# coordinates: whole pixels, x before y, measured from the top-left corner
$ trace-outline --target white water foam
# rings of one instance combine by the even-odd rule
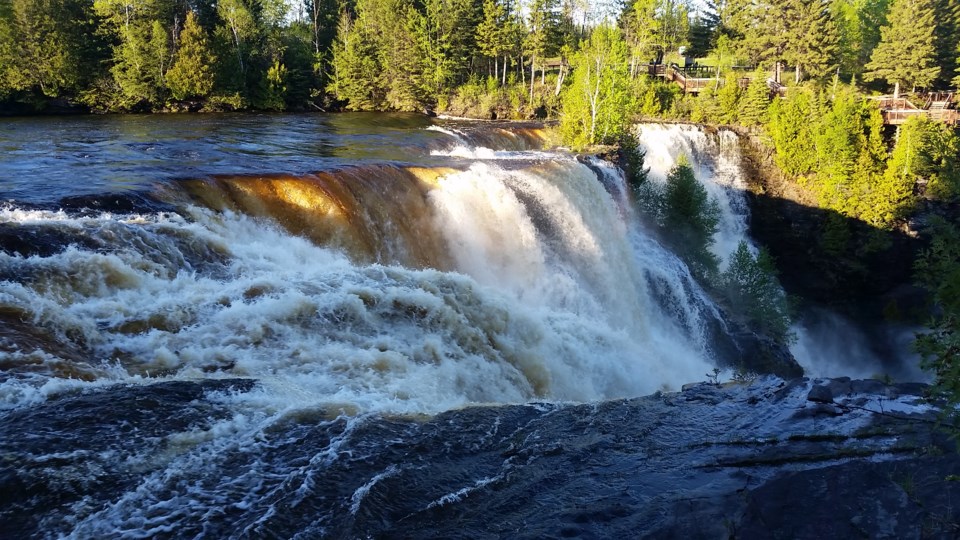
[[[745,194],[747,186],[740,167],[740,154],[736,133],[721,129],[715,136],[707,135],[700,126],[679,125],[642,124],[636,127],[641,146],[645,151],[645,164],[650,170],[648,177],[652,182],[665,183],[669,173],[682,154],[689,159],[697,179],[706,190],[709,196],[718,202],[721,213],[717,231],[711,251],[721,259],[721,269],[725,266],[731,254],[735,252],[740,242],[745,241],[753,247],[747,235],[749,210]]]
[[[111,381],[250,376],[262,382],[257,390],[237,398],[252,407],[274,412],[326,403],[346,403],[360,411],[436,412],[473,403],[514,403],[537,399],[585,401],[645,394],[701,378],[712,364],[698,328],[699,306],[679,304],[674,313],[661,312],[650,288],[650,272],[661,274],[666,252],[631,228],[592,171],[572,158],[510,171],[485,162],[441,179],[431,198],[436,210],[435,225],[450,247],[460,273],[354,264],[342,253],[314,245],[262,221],[239,215],[190,208],[186,216],[102,216],[82,218],[114,237],[139,239],[120,242],[105,253],[72,247],[49,257],[2,256],[2,264],[40,278],[30,283],[3,282],[0,303],[30,313],[35,324],[82,341],[95,361],[122,367],[125,377],[111,371]],[[166,237],[186,238],[185,243],[206,245],[225,258],[216,271],[198,272]],[[36,400],[10,388],[8,406]],[[73,219],[51,215],[49,226],[75,227]],[[682,277],[672,277],[678,297],[690,296]],[[163,254],[143,255],[144,245]]]

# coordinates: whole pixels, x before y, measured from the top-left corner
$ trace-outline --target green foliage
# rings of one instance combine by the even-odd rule
[[[78,56],[84,48],[71,16],[83,16],[83,9],[79,2],[67,0],[11,0],[5,8],[0,8],[0,95],[5,87],[8,91],[35,90],[46,96],[55,97],[67,90],[73,89],[82,78],[82,59]]]
[[[333,71],[329,88],[336,98],[347,102],[347,108],[354,110],[375,110],[383,107],[384,100],[383,91],[379,84],[378,79],[381,69],[376,52],[376,45],[369,31],[364,24],[355,24],[349,14],[344,13],[340,22],[337,39],[334,44],[332,65]]]
[[[960,324],[960,228],[955,224],[936,217],[931,224],[931,241],[929,249],[925,250],[917,260],[915,267],[918,283],[930,293],[936,314],[929,323],[927,330],[917,335],[915,347],[922,359],[921,366],[935,374],[934,388],[945,397],[952,406],[960,405]],[[957,415],[955,408],[953,415]]]
[[[787,29],[788,43],[784,53],[784,59],[795,66],[795,82],[799,84],[805,73],[819,79],[831,73],[836,66],[835,60],[838,54],[839,32],[830,10],[829,0],[794,0],[788,3],[791,22]]]
[[[790,304],[777,279],[777,269],[772,258],[766,249],[760,249],[755,255],[745,241],[741,241],[733,255],[727,268],[720,276],[719,282],[721,291],[733,312],[745,319],[752,328],[756,328],[779,343],[788,344],[797,338],[790,330],[791,318]]]
[[[757,71],[752,74],[751,81],[742,99],[739,114],[739,119],[740,123],[746,126],[758,126],[767,122],[768,116],[767,112],[771,102],[770,91],[767,85],[765,74],[761,71]]]
[[[775,161],[780,169],[792,176],[799,176],[809,174],[817,168],[816,148],[814,144],[815,122],[817,112],[814,107],[813,93],[804,89],[797,89],[784,98],[775,98],[769,109],[769,122],[766,126],[766,132],[770,137],[776,151]]]
[[[565,142],[572,147],[581,148],[595,144],[615,142],[628,126],[634,110],[634,103],[630,90],[630,83],[627,62],[627,47],[618,29],[610,26],[600,26],[595,29],[586,43],[573,59],[571,82],[563,94],[561,122],[561,132]]]
[[[895,86],[894,94],[898,96],[900,85],[928,87],[939,75],[940,67],[935,63],[936,55],[934,44],[936,24],[934,7],[931,0],[893,0],[888,16],[889,25],[881,28],[881,41],[873,51],[865,76],[866,80],[884,80]]]
[[[717,232],[720,216],[720,210],[717,202],[709,198],[705,189],[697,180],[690,164],[685,158],[681,158],[669,174],[662,195],[660,215],[658,220],[665,238],[687,263],[693,273],[699,278],[709,280],[717,273],[718,259],[708,250],[714,241],[712,236]]]
[[[887,23],[886,16],[889,6],[890,0],[832,0],[830,7],[838,32],[838,61],[841,72],[848,77],[857,78],[861,76],[872,52],[880,40],[880,28]]]
[[[913,189],[914,184],[926,185],[926,193],[928,197],[948,201],[955,200],[960,194],[960,136],[946,125],[934,121],[924,116],[917,116],[910,119],[898,129],[895,145],[892,152],[886,174],[900,183],[904,191]]]
[[[740,107],[741,90],[738,83],[737,77],[731,73],[727,77],[716,93],[716,99],[719,106],[719,115],[716,120],[720,123],[725,124],[731,124],[737,121],[738,114]]]
[[[755,255],[745,241],[741,241],[731,258],[728,267],[721,275],[719,281],[721,290],[733,312],[744,318],[752,328],[756,328],[778,342],[788,344],[796,338],[790,330],[791,320],[791,312],[788,300],[777,281],[775,264],[768,252],[761,248]]]
[[[641,147],[638,139],[636,135],[633,131],[627,130],[622,134],[618,143],[618,159],[620,167],[625,172],[628,185],[635,189],[647,182],[647,176],[649,171],[645,166],[644,160],[645,156],[645,152]]]
[[[215,58],[209,48],[205,32],[199,24],[195,14],[191,11],[187,15],[184,27],[179,36],[179,45],[175,61],[171,69],[167,73],[167,83],[174,98],[180,100],[191,98],[204,98],[210,94],[214,86],[214,70]]]

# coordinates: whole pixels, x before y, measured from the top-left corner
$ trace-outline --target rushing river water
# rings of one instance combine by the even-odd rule
[[[642,228],[619,170],[600,160],[541,150],[544,132],[536,126],[429,120],[421,116],[347,114],[339,115],[237,115],[11,119],[0,122],[0,417],[4,429],[0,447],[0,519],[14,536],[189,536],[354,536],[365,530],[389,531],[393,522],[357,524],[388,480],[420,466],[390,449],[396,444],[467,445],[417,422],[470,405],[550,403],[523,410],[539,415],[577,404],[643,395],[702,379],[727,353],[716,342],[726,329],[720,313],[692,279],[685,265]],[[746,214],[731,133],[711,137],[694,128],[647,126],[642,133],[653,181],[662,181],[680,152],[692,157],[698,177],[721,202],[723,221],[716,254],[726,257],[746,233]],[[439,485],[382,506],[432,510],[509,480],[466,466]],[[399,461],[380,471],[347,465],[374,455]],[[503,445],[513,445],[494,414],[482,428]],[[470,450],[452,448],[447,458],[470,461]],[[511,433],[524,433],[523,418],[511,418]],[[300,516],[298,505],[307,499],[311,514]]]

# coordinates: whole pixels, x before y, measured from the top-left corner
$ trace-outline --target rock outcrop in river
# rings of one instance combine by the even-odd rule
[[[2,419],[0,449],[0,535],[11,538],[56,536],[93,537],[116,534],[156,537],[500,538],[954,538],[960,525],[960,482],[955,481],[960,458],[946,436],[933,429],[937,411],[922,400],[923,385],[844,379],[821,380],[763,378],[746,384],[690,384],[681,392],[581,405],[547,403],[465,408],[430,417],[350,416],[334,410],[299,410],[260,429],[250,429],[238,416],[231,425],[227,401],[264,383],[247,380],[160,383],[147,386],[118,386],[52,399],[40,406],[13,412]]]

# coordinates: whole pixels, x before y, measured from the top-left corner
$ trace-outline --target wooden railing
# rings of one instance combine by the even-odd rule
[[[936,92],[934,93],[916,94],[913,98],[885,96],[869,98],[875,101],[880,109],[885,124],[892,125],[901,125],[911,118],[918,116],[926,116],[933,120],[955,126],[960,125],[960,111],[954,108],[954,92]]]

